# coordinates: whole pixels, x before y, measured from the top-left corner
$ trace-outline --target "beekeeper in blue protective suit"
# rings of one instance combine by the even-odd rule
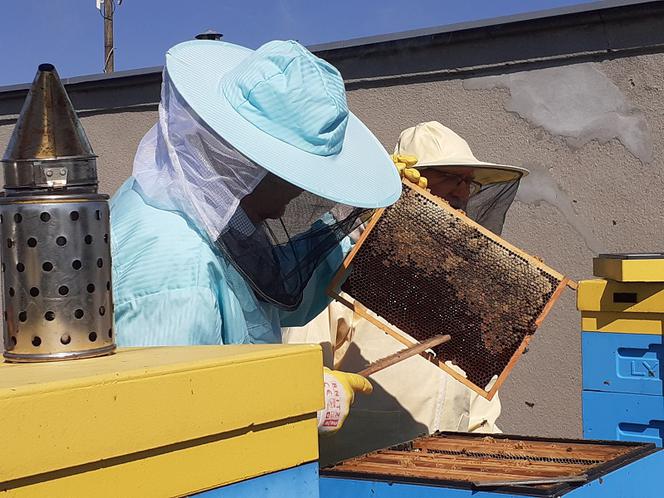
[[[158,123],[144,136],[137,151],[132,175],[112,198],[113,280],[117,342],[121,346],[190,345],[242,343],[281,343],[281,326],[302,325],[321,312],[328,303],[324,290],[350,247],[350,236],[367,210],[389,205],[401,195],[400,179],[387,153],[368,129],[348,110],[342,78],[335,68],[292,41],[273,41],[254,51],[220,41],[198,40],[180,44],[167,51]],[[356,392],[371,392],[371,384],[357,375],[325,370],[326,408],[318,414],[321,432],[335,432],[345,420]]]

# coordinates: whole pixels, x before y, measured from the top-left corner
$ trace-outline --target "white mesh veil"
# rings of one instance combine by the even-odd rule
[[[152,205],[162,209],[178,211],[192,220],[194,224],[204,230],[211,241],[215,241],[227,225],[243,197],[252,192],[267,173],[265,169],[250,160],[209,129],[196,117],[176,91],[169,79],[168,73],[164,70],[158,123],[145,135],[138,147],[133,166],[133,175]]]
[[[213,131],[190,109],[169,80],[168,74],[165,70],[158,122],[144,137],[139,146],[134,162],[133,174],[149,204],[162,209],[179,212],[199,228],[252,288],[259,299],[290,311],[300,305],[304,289],[321,262],[358,226],[363,210],[337,204],[305,191],[289,203],[285,212],[280,218],[251,222],[241,204],[242,199],[255,190],[264,178],[269,188],[280,189],[284,183],[274,186],[273,177],[266,170],[246,157]]]

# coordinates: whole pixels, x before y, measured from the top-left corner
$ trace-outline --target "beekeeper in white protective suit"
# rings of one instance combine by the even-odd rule
[[[445,373],[438,367],[421,357],[414,357],[371,376],[374,388],[372,397],[357,401],[345,425],[335,438],[321,441],[321,462],[327,463],[411,439],[421,434],[439,431],[499,432],[496,422],[501,409],[498,396],[488,401]],[[515,196],[520,179],[529,172],[519,167],[482,162],[475,158],[466,141],[450,129],[435,121],[420,124],[402,131],[392,157],[405,177],[417,181],[417,175],[424,177],[431,192],[445,199],[455,208],[464,210],[474,220],[498,234],[502,231],[505,215]],[[305,327],[284,329],[284,342],[318,342],[323,344],[326,365],[352,372],[360,371],[369,363],[385,357],[403,348],[402,344],[336,301]]]

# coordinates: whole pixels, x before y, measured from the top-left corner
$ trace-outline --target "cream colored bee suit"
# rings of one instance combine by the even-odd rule
[[[500,432],[495,423],[502,409],[497,395],[490,403],[422,357],[415,356],[375,374],[370,379],[374,388],[372,396],[358,396],[343,427],[333,438],[321,438],[321,463],[325,464],[409,440],[423,434],[438,431]],[[358,372],[371,363],[404,348],[402,344],[340,303],[334,302],[306,326],[283,329],[283,343],[320,343],[323,347],[325,364],[331,368],[339,368],[349,372]]]

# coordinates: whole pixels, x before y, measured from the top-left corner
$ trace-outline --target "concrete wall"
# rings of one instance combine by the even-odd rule
[[[97,161],[100,180],[100,192],[109,194],[115,191],[131,173],[131,167],[135,151],[141,138],[157,120],[157,110],[142,110],[120,112],[104,113],[82,116],[81,121],[95,152],[99,156]],[[4,150],[13,129],[13,123],[0,125],[0,150]]]
[[[524,182],[507,219],[503,236],[576,280],[592,276],[592,256],[599,252],[661,251],[664,246],[662,190],[664,186],[664,77],[660,69],[664,55],[649,55],[597,63],[587,63],[508,74],[500,78],[512,79],[511,88],[491,88],[497,83],[488,77],[422,82],[349,91],[350,106],[388,148],[392,148],[401,130],[420,121],[439,120],[466,138],[478,158],[492,162],[521,165],[534,171]],[[504,412],[499,424],[505,432],[574,437],[581,436],[581,370],[579,315],[575,308],[574,292],[567,291],[542,327],[501,391]],[[544,114],[553,121],[560,118],[556,111],[569,103],[576,107],[564,113],[575,113],[569,137],[562,136],[560,122],[555,133],[534,122],[528,108],[515,110],[524,98],[514,80],[533,78],[537,83],[543,74],[550,83],[526,88],[535,94],[538,109],[551,108]],[[579,131],[581,122],[589,123]],[[619,132],[626,136],[614,138]]]
[[[98,158],[100,185],[100,192],[112,194],[130,174],[135,151],[141,138],[157,120],[157,104],[159,100],[161,80],[161,68],[148,68],[143,70],[115,73],[109,76],[92,76],[63,81],[72,102],[78,113],[87,135]],[[0,93],[0,150],[4,151],[30,85],[21,85],[4,89]]]
[[[343,73],[357,79],[349,82],[348,104],[390,151],[402,129],[425,120],[439,120],[466,138],[478,158],[488,161],[526,166],[534,172],[523,183],[518,197],[509,214],[503,236],[527,251],[540,256],[552,266],[576,279],[591,277],[591,258],[598,252],[661,251],[664,244],[662,221],[664,182],[663,168],[664,146],[664,57],[659,38],[657,49],[637,50],[617,56],[604,52],[589,56],[583,47],[599,45],[587,37],[611,34],[605,14],[598,29],[571,29],[564,37],[551,22],[537,31],[537,36],[552,40],[548,30],[557,29],[558,46],[534,41],[521,30],[507,47],[492,59],[483,56],[481,71],[458,71],[459,53],[454,47],[412,47],[383,59],[368,52],[338,61]],[[505,431],[526,434],[577,437],[581,436],[581,386],[579,316],[574,305],[574,292],[567,291],[538,333],[501,392],[504,410],[500,425]],[[133,154],[141,137],[157,119],[154,105],[133,110],[84,111],[83,124],[99,158],[102,192],[113,192],[130,173]],[[626,48],[644,45],[643,36],[664,36],[660,28],[648,28],[663,18],[644,13],[640,21],[619,19],[615,23]],[[100,101],[154,102],[159,88],[155,78],[133,90],[129,81],[120,93],[106,91]],[[394,65],[405,64],[411,53],[427,50],[430,56],[419,55],[417,71],[422,75],[383,80],[374,76],[399,74]],[[533,47],[546,46],[556,61],[527,61],[513,52],[528,48],[527,57],[536,58]],[[489,54],[496,43],[489,33],[485,42],[472,37],[468,54]],[[4,149],[12,127],[11,112],[4,112],[5,121],[0,121],[0,149]],[[442,67],[445,57],[453,58],[445,70],[428,72],[432,61]],[[87,92],[82,109],[94,108],[95,96]],[[510,58],[522,60],[516,68],[504,62]],[[562,57],[562,53],[575,51],[584,57]]]

